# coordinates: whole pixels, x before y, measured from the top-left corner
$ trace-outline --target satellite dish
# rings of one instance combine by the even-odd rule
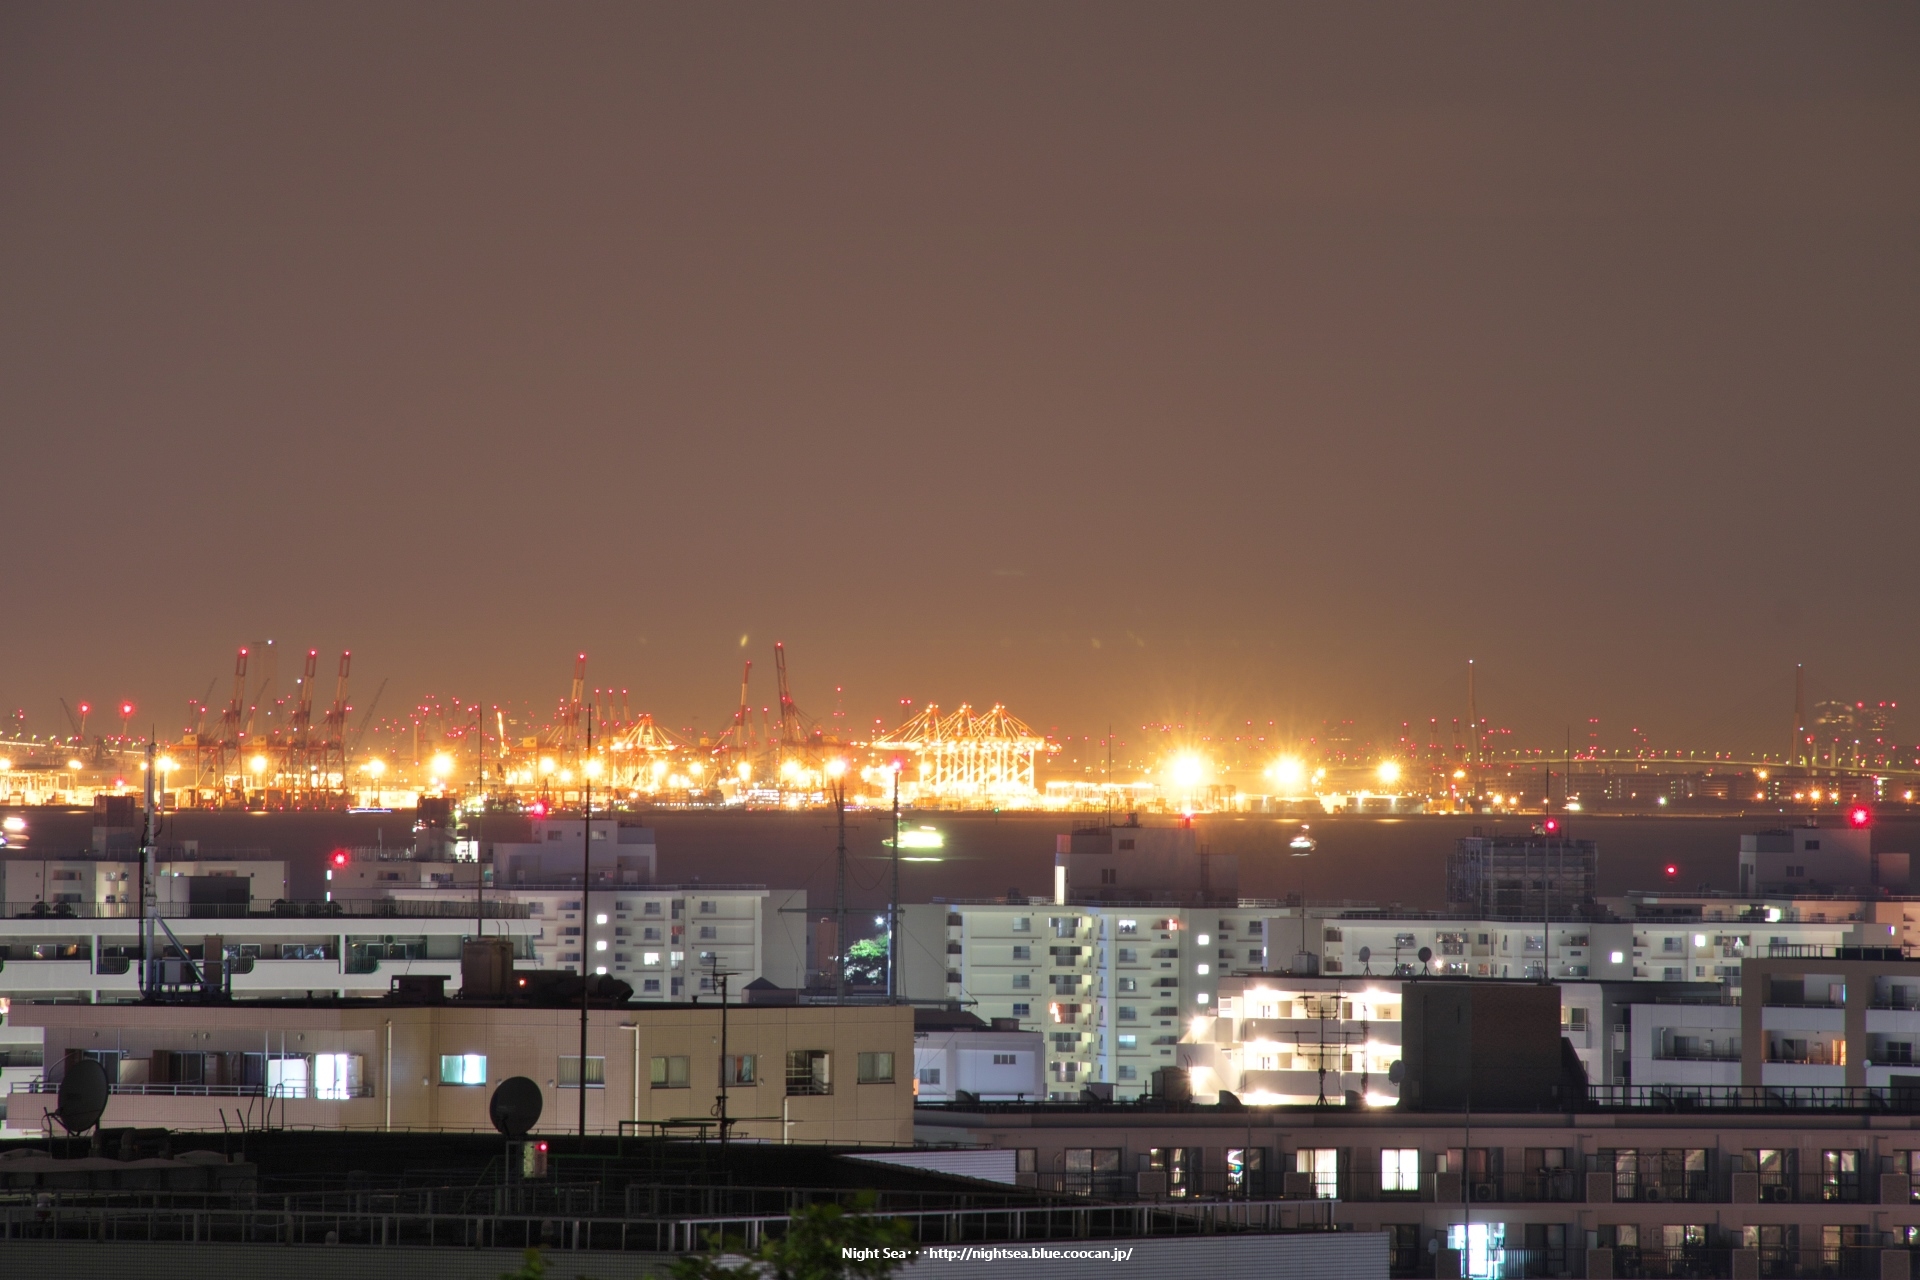
[[[70,1134],[78,1134],[97,1126],[104,1112],[110,1095],[109,1081],[103,1065],[92,1058],[80,1058],[70,1063],[58,1090],[58,1101],[55,1116]]]
[[[1404,1069],[1403,1060],[1395,1060],[1390,1065],[1388,1071],[1388,1078],[1391,1083],[1397,1086],[1403,1083],[1404,1077]]]
[[[489,1116],[494,1127],[508,1138],[517,1140],[526,1137],[542,1115],[543,1097],[539,1084],[525,1076],[514,1076],[502,1081],[494,1090],[489,1103]]]
[[[1423,946],[1417,951],[1417,959],[1421,962],[1423,966],[1428,965],[1432,959],[1433,953],[1430,948]]]
[[[1367,946],[1362,946],[1359,950],[1358,957],[1364,964],[1370,962],[1371,954],[1371,949]]]

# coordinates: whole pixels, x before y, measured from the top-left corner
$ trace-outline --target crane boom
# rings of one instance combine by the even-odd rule
[[[801,728],[799,711],[790,693],[788,669],[783,642],[775,642],[778,694],[781,718],[782,750],[790,750],[803,740],[804,734]]]
[[[354,731],[347,743],[347,748],[349,752],[357,749],[366,732],[375,710],[387,684],[387,679],[383,679],[381,683]]]

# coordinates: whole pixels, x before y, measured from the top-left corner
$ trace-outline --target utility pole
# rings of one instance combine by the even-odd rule
[[[587,758],[582,767],[585,820],[583,832],[580,975],[582,979],[577,1082],[578,1094],[578,1134],[583,1147],[586,1130],[588,1039],[590,997],[588,959],[591,953],[591,827],[592,815],[591,792],[592,732],[592,708],[590,704],[585,710]]]
[[[837,818],[837,863],[835,916],[836,922],[835,955],[836,971],[835,979],[836,1003],[844,1004],[846,993],[846,960],[847,956],[846,897],[847,860],[845,830],[844,761],[837,759],[830,763],[827,770],[833,784]]]
[[[891,867],[892,879],[888,926],[888,995],[890,1002],[898,1002],[900,995],[898,976],[899,954],[898,929],[900,921],[900,817],[899,794],[900,764],[897,760],[892,767],[893,782],[892,809],[893,834],[891,854]]]
[[[1796,664],[1795,679],[1794,733],[1786,763],[1802,765],[1806,764],[1806,728],[1807,722],[1805,698],[1804,664]]]
[[[1469,658],[1468,685],[1469,717],[1468,788],[1469,794],[1474,800],[1478,799],[1479,757],[1481,742],[1477,709],[1475,682],[1475,660]]]
[[[474,849],[476,869],[476,939],[484,938],[484,869],[482,863],[483,829],[486,800],[484,722],[484,707],[476,703],[475,718],[477,738],[476,752],[479,776],[479,805],[474,824]]]
[[[146,753],[145,810],[140,855],[138,901],[141,956],[140,961],[139,990],[143,1000],[151,995],[153,985],[151,975],[152,932],[150,925],[150,895],[149,884],[152,873],[155,840],[157,835],[155,778],[157,764],[154,734],[151,730]],[[40,900],[48,900],[44,860]]]

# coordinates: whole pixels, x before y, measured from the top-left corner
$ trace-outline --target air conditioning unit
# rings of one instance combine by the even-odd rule
[[[1770,1202],[1785,1203],[1791,1200],[1790,1188],[1784,1185],[1771,1185],[1762,1188],[1762,1198]]]
[[[1646,1187],[1642,1198],[1646,1201],[1658,1203],[1665,1200],[1666,1196],[1662,1188],[1656,1185]]]

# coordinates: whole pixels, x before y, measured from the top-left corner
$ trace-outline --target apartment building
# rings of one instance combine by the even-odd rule
[[[1799,1105],[1684,1113],[1653,1105],[1520,1113],[1498,1110],[1446,1113],[1354,1107],[1105,1107],[1057,1104],[922,1107],[915,1116],[918,1139],[1011,1148],[1024,1180],[1044,1189],[1113,1199],[1284,1198],[1298,1203],[1293,1222],[1389,1233],[1393,1276],[1904,1275],[1908,1248],[1920,1235],[1914,1176],[1920,1169],[1920,1135],[1911,1118]]]
[[[1802,948],[1898,945],[1910,936],[1920,899],[1754,898],[1722,894],[1635,893],[1602,901],[1605,913],[1596,919],[1554,920],[1462,917],[1420,913],[1390,914],[1370,909],[1282,908],[1263,913],[1261,937],[1272,968],[1360,977],[1392,975],[1620,982],[1709,982],[1739,993],[1743,960],[1753,955],[1790,954]]]
[[[805,985],[805,890],[772,890],[760,885],[659,885],[638,883],[595,885],[587,895],[577,881],[571,884],[520,883],[486,890],[485,900],[510,904],[526,913],[532,955],[539,968],[587,970],[629,982],[638,1000],[665,1002],[718,995],[722,974],[732,1000],[749,983],[761,977],[788,989]],[[396,902],[442,904],[449,911],[478,896],[469,886],[390,886],[385,892]]]
[[[67,1061],[90,1056],[108,1068],[112,1089],[104,1125],[215,1131],[241,1124],[330,1129],[490,1131],[488,1099],[501,1080],[522,1075],[538,1084],[545,1100],[537,1133],[572,1133],[584,1079],[589,1132],[658,1125],[685,1130],[691,1117],[710,1117],[725,1077],[729,1115],[740,1119],[737,1137],[766,1142],[904,1143],[911,1140],[913,1108],[913,1010],[904,1006],[738,1006],[722,1012],[717,1004],[601,1004],[590,1010],[586,1063],[580,1061],[580,1007],[393,999],[237,1002],[215,1005],[14,1005],[9,1021],[42,1034],[46,1067],[37,1080],[13,1084],[7,1097],[10,1126],[38,1130],[55,1100]]]
[[[1264,909],[1225,905],[1176,907],[1103,904],[1050,905],[1018,901],[938,902],[904,908],[902,972],[905,992],[913,999],[956,999],[985,1019],[1006,1020],[1046,1035],[1048,1095],[1074,1099],[1088,1083],[1111,1084],[1116,1097],[1135,1097],[1147,1089],[1155,1068],[1176,1064],[1176,1048],[1191,1018],[1210,1011],[1226,971],[1261,967],[1265,958],[1259,930]]]
[[[221,964],[223,980],[239,998],[286,998],[317,994],[344,997],[385,995],[395,975],[441,976],[454,988],[459,986],[461,945],[475,931],[474,919],[442,915],[429,903],[385,902],[377,913],[325,910],[342,904],[307,904],[278,913],[208,918],[195,913],[191,903],[159,908],[159,947],[170,981],[185,981],[185,961],[199,967],[211,959]],[[73,915],[0,919],[0,994],[14,1002],[74,1002],[92,1004],[138,1000],[139,921],[124,915],[97,917],[78,910]],[[508,904],[492,904],[486,929],[513,940],[515,955],[532,962],[537,924]]]
[[[411,851],[361,851],[330,873],[329,888],[336,897],[427,903],[452,915],[468,904],[506,903],[527,915],[534,961],[540,968],[584,970],[629,982],[640,1001],[666,1002],[718,996],[723,980],[730,998],[762,977],[783,988],[802,988],[806,975],[806,892],[740,884],[656,885],[657,850],[653,830],[613,820],[535,819],[529,841],[491,843],[478,862],[418,857]]]
[[[0,900],[8,917],[46,914],[99,916],[126,915],[137,911],[141,862],[136,851],[116,847],[117,852],[56,855],[10,851],[0,858]],[[264,911],[288,897],[286,863],[259,850],[209,850],[203,855],[196,842],[165,846],[157,851],[152,891],[157,902],[169,906],[193,906],[206,916]]]
[[[1401,986],[1403,1101],[1398,1105],[1255,1105],[1223,1095],[1214,1106],[1174,1095],[1130,1106],[1071,1104],[923,1106],[915,1119],[919,1138],[1012,1149],[1025,1178],[1043,1189],[1115,1199],[1265,1199],[1298,1202],[1294,1220],[1388,1234],[1395,1276],[1903,1275],[1920,1230],[1914,1175],[1920,1172],[1920,1094],[1874,1102],[1860,1093],[1702,1093],[1685,1109],[1657,1091],[1586,1086],[1565,1060],[1564,1004],[1541,984],[1414,979]]]

